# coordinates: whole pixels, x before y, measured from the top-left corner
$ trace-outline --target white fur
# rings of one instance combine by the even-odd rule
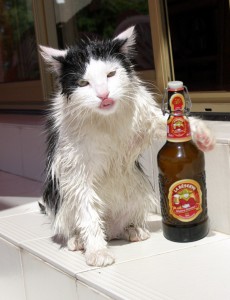
[[[63,236],[68,240],[67,244],[70,250],[79,250],[84,248],[86,261],[89,265],[102,266],[114,263],[114,257],[107,248],[107,241],[116,238],[123,238],[132,241],[138,241],[146,239],[149,235],[146,225],[147,214],[155,202],[155,195],[149,182],[146,178],[135,166],[135,162],[140,154],[150,145],[154,137],[160,137],[165,136],[166,126],[163,117],[152,96],[135,75],[131,80],[126,72],[117,61],[104,61],[91,59],[84,76],[90,85],[77,88],[68,101],[59,91],[53,102],[52,114],[55,120],[55,126],[59,132],[59,138],[56,152],[53,163],[50,167],[53,174],[59,179],[61,200],[62,205],[54,219],[54,232]],[[205,147],[203,141],[198,141],[203,148],[211,148],[214,142],[210,133],[203,123],[192,120],[192,127],[196,140],[200,134],[205,136]],[[105,92],[109,93],[109,97],[115,100],[115,105],[107,110],[101,110],[99,107],[101,100],[98,95]],[[116,74],[112,78],[107,78],[107,73],[116,70]],[[46,59],[50,52],[43,57]]]
[[[99,113],[104,114],[110,114],[114,112],[117,106],[116,102],[122,99],[123,93],[123,87],[129,85],[129,81],[126,73],[124,69],[119,65],[117,61],[106,62],[99,60],[91,59],[89,63],[86,68],[86,72],[83,79],[89,82],[90,84],[77,90],[73,93],[72,98],[80,99],[82,105],[86,108],[93,108],[97,109]],[[106,93],[110,94],[108,96],[115,101],[115,106],[108,110],[102,110],[98,108],[101,102],[99,96]],[[107,74],[112,71],[116,71],[116,74],[112,77],[107,78]],[[122,81],[122,87],[121,84],[121,79]]]
[[[146,217],[155,200],[153,191],[147,179],[134,167],[134,163],[138,158],[139,154],[149,145],[154,134],[158,135],[161,125],[160,112],[156,107],[151,96],[143,87],[138,85],[138,78],[133,78],[132,85],[128,87],[128,77],[119,70],[116,75],[122,77],[122,82],[127,84],[120,88],[115,84],[120,84],[118,79],[113,78],[114,86],[110,88],[108,83],[107,87],[110,92],[110,96],[118,102],[112,109],[113,113],[109,112],[101,114],[98,108],[99,101],[93,88],[88,86],[81,88],[81,91],[76,90],[69,102],[64,101],[63,97],[59,94],[54,101],[54,113],[60,133],[60,139],[57,153],[52,168],[54,173],[58,176],[63,203],[54,221],[55,233],[63,235],[71,240],[76,234],[76,239],[81,238],[85,249],[87,262],[96,265],[104,265],[112,263],[111,255],[107,253],[105,240],[116,238],[127,238],[134,241],[144,239],[148,236],[146,229]],[[134,224],[136,231],[136,236],[132,233],[130,239],[127,228],[130,224]],[[84,88],[87,96],[79,95]],[[98,262],[94,253],[100,253]],[[102,62],[98,62],[98,70]],[[129,94],[125,96],[127,87]],[[100,257],[105,254],[105,260]],[[75,96],[78,101],[74,101]]]
[[[119,34],[115,39],[127,39],[127,41],[122,47],[122,51],[125,53],[129,53],[135,43],[135,39],[136,37],[134,29],[134,26],[130,27],[126,30]]]
[[[59,73],[60,71],[60,63],[53,57],[62,57],[66,56],[67,52],[67,48],[66,50],[62,50],[54,49],[50,47],[40,46],[41,54],[43,58],[48,64],[52,66],[51,71],[54,72]]]

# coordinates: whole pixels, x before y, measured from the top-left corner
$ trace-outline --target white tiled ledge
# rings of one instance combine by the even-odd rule
[[[225,234],[211,231],[208,237],[196,242],[181,244],[168,241],[162,236],[161,227],[161,221],[158,215],[151,216],[149,223],[151,231],[151,238],[143,242],[135,243],[129,243],[125,241],[113,241],[109,245],[117,259],[114,265],[104,268],[94,268],[86,265],[83,255],[79,252],[70,252],[66,249],[62,249],[51,241],[50,219],[40,213],[36,202],[0,212],[0,288],[2,300],[103,300],[108,299],[149,300],[195,300],[213,300],[218,298],[225,300],[229,299],[230,291],[229,281],[230,275],[230,236]]]

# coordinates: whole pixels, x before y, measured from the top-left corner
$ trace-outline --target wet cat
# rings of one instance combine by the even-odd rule
[[[152,206],[155,202],[155,195],[150,183],[141,169],[138,159],[139,155],[151,144],[153,137],[158,138],[165,135],[165,121],[153,97],[135,73],[131,60],[135,41],[135,30],[133,26],[112,39],[106,40],[80,40],[76,46],[63,50],[58,50],[41,46],[41,53],[45,61],[57,75],[59,86],[56,96],[53,100],[47,124],[48,136],[47,164],[46,168],[47,176],[45,184],[43,198],[46,212],[53,217],[53,226],[55,234],[63,238],[69,250],[84,250],[87,264],[95,266],[104,266],[112,264],[115,259],[112,253],[107,249],[107,241],[114,239],[125,239],[133,242],[147,239],[149,235],[146,225],[147,216]],[[204,151],[212,149],[214,145],[214,139],[203,122],[193,119],[192,124],[192,129],[195,142]]]

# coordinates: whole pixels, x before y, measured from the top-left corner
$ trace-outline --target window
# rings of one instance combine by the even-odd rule
[[[168,0],[164,2],[167,14],[168,22],[169,43],[171,50],[171,63],[173,67],[172,77],[176,79],[181,80],[187,85],[191,94],[195,110],[208,111],[230,111],[230,78],[229,74],[230,70],[230,4],[229,0],[203,0],[195,1],[189,0],[185,1],[181,0]]]
[[[32,11],[32,0],[22,1],[4,0],[6,1],[0,1],[0,23],[1,27],[0,34],[0,87],[1,91],[0,96],[0,103],[1,107],[10,107],[11,103],[16,107],[22,105],[27,106],[29,102],[33,101],[34,103],[42,101],[42,91],[41,87],[37,49],[37,45],[35,35],[34,23]]]
[[[202,0],[198,1],[168,0],[83,0],[1,0],[0,5],[0,20],[1,24],[0,39],[0,107],[36,107],[41,108],[50,97],[53,87],[52,75],[48,74],[45,66],[37,52],[37,44],[47,45],[56,48],[62,48],[75,43],[77,39],[83,35],[96,35],[100,37],[110,37],[130,26],[136,24],[138,54],[135,61],[136,70],[142,78],[151,84],[155,85],[161,102],[161,95],[168,81],[173,79],[182,80],[188,87],[193,103],[193,111],[230,111],[230,44],[230,19],[229,0]]]

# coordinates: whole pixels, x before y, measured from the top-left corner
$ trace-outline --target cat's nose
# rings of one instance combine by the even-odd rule
[[[107,99],[109,96],[109,92],[105,91],[107,92],[98,93],[97,96],[99,98],[102,100]]]

